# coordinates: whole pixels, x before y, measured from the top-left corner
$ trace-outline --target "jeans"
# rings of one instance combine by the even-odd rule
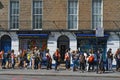
[[[78,60],[72,60],[73,64],[73,68],[78,67],[79,63]]]
[[[56,71],[60,63],[57,59],[55,62],[55,69]]]
[[[108,58],[108,70],[112,70],[112,59],[110,58]]]
[[[70,60],[66,60],[66,69],[69,69],[70,67]]]

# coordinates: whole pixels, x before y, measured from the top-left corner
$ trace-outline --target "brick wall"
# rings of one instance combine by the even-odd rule
[[[67,0],[43,0],[43,28],[44,30],[59,29],[67,29]],[[114,20],[119,26],[120,24],[120,0],[103,0],[103,19],[104,23],[103,25],[105,29],[114,30],[112,29],[117,29],[117,28],[113,22]],[[79,28],[78,29],[80,30],[91,29],[91,19],[92,7],[91,9],[92,4],[92,0],[78,0],[79,2],[79,9],[78,13],[79,21],[78,20],[79,24],[78,23]],[[31,30],[32,28],[32,0],[19,0],[20,2],[20,30]],[[8,17],[9,11],[9,0],[0,0],[3,6],[3,8],[0,8],[0,24],[4,29],[8,29],[8,25],[9,15]]]
[[[117,23],[115,24],[120,25],[120,0],[103,0],[104,2],[103,6],[104,5],[103,15],[104,23],[104,28],[108,30],[118,29],[116,25],[114,24]],[[114,20],[115,22],[115,23],[113,22]],[[119,26],[119,27],[120,27],[120,26]]]
[[[20,0],[20,29],[23,30],[31,30],[32,28],[31,24],[32,26],[32,0]]]
[[[1,4],[0,13],[0,27],[6,29],[4,30],[8,29],[8,9],[9,5],[8,4],[9,0],[0,0]]]
[[[68,0],[44,0],[44,5],[43,3],[44,7],[43,16],[44,25],[44,29],[66,29],[67,25],[66,26],[67,14],[67,2],[66,1]]]
[[[79,0],[79,16],[78,14],[79,18],[79,29],[85,30],[86,29],[91,29],[91,0]]]

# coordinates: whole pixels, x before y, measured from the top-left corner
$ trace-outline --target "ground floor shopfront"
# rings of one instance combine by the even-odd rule
[[[66,49],[71,48],[71,50],[76,50],[77,48],[82,52],[88,52],[90,48],[91,49],[96,50],[94,49],[99,48],[103,50],[104,58],[105,60],[106,56],[106,53],[109,48],[112,48],[113,54],[114,54],[117,49],[118,47],[119,49],[119,39],[118,35],[117,35],[113,32],[109,32],[109,33],[107,36],[105,33],[105,36],[100,38],[96,38],[94,34],[90,33],[86,33],[82,34],[78,32],[77,33],[75,32],[34,32],[30,31],[32,32],[0,32],[0,50],[4,50],[6,52],[14,48],[16,55],[19,49],[30,49],[36,46],[44,50],[44,49],[48,48],[50,50],[50,54],[53,55],[53,54],[57,48],[59,48],[61,53],[61,60],[64,60],[64,56],[65,52]],[[54,64],[54,61],[53,62]]]

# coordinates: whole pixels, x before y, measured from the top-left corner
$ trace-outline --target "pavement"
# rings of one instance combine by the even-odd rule
[[[73,77],[71,76],[78,77],[102,77],[111,78],[109,77],[114,78],[120,78],[120,72],[116,72],[115,70],[115,72],[111,71],[105,71],[107,72],[100,74],[95,73],[97,72],[88,72],[86,71],[83,73],[79,71],[72,72],[74,71],[70,70],[64,70],[62,69],[58,71],[56,71],[53,69],[49,70],[43,69],[38,70],[26,69],[1,69],[0,71],[0,75],[19,75],[34,76],[66,76]]]

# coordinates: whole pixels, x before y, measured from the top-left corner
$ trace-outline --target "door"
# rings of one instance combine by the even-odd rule
[[[1,50],[5,50],[3,51],[6,53],[11,50],[11,38],[7,35],[5,35],[1,37]]]
[[[61,57],[61,63],[64,62],[64,58],[66,50],[67,49],[69,48],[69,38],[67,36],[63,35],[59,37],[57,41],[57,47],[59,48]]]

